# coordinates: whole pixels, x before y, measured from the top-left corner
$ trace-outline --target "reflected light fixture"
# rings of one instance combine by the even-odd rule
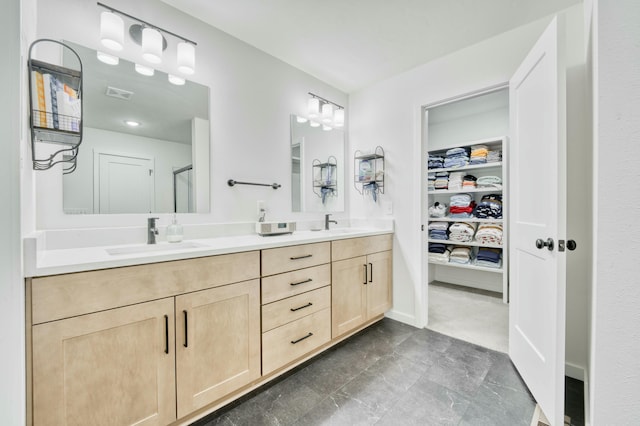
[[[305,123],[309,120],[307,118],[300,116],[296,116],[296,121],[299,123]]]
[[[116,56],[111,55],[104,52],[98,51],[97,52],[97,59],[106,64],[111,65],[118,65],[119,63],[119,58]]]
[[[310,122],[310,126],[313,127],[319,127],[320,125],[320,123],[316,121],[312,120]]]
[[[146,27],[142,29],[142,57],[147,61],[154,64],[158,64],[162,61],[163,41],[163,37],[159,31],[153,28]]]
[[[177,62],[178,70],[183,73],[190,75],[195,72],[195,45],[183,40],[182,42],[178,43],[177,50]]]
[[[125,120],[124,123],[129,126],[132,127],[137,127],[141,125],[141,123],[134,120]]]
[[[186,81],[184,78],[170,74],[168,76],[168,81],[173,84],[176,85],[183,85],[187,82]]]
[[[136,63],[135,66],[135,71],[142,75],[149,76],[153,76],[154,74],[154,69],[150,67]]]
[[[324,130],[328,131],[334,128],[343,127],[345,114],[344,107],[319,96],[313,93],[309,92],[307,93],[311,96],[308,100],[308,113],[312,127],[317,127],[321,124],[317,120],[321,121]]]
[[[325,124],[324,125],[323,123],[322,128],[324,131],[328,131],[332,130],[332,127]]]
[[[124,45],[124,22],[121,17],[110,11],[103,11],[100,16],[100,40],[102,45],[112,50],[119,51],[123,49]]]

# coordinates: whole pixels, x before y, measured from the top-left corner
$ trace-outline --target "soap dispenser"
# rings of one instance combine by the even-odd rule
[[[175,213],[171,224],[167,226],[166,235],[167,241],[171,243],[178,242],[182,241],[183,237],[183,229],[182,225],[178,224],[176,215]]]

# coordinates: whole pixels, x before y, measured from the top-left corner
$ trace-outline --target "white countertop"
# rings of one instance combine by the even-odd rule
[[[328,231],[297,231],[292,234],[273,236],[245,235],[185,240],[181,243],[160,242],[151,248],[145,244],[88,247],[37,251],[25,252],[25,273],[27,277],[43,276],[127,266],[160,262],[264,249],[294,245],[393,233],[392,229],[368,228],[336,228]],[[110,254],[109,251],[113,252],[126,251],[130,253],[118,254]],[[190,244],[199,246],[184,248]]]

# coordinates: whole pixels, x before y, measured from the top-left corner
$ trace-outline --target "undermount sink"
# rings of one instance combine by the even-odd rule
[[[333,229],[326,230],[322,229],[312,229],[312,231],[316,231],[321,233],[334,234],[341,234],[352,233],[356,232],[363,231],[363,229],[357,228],[337,228]]]
[[[172,243],[163,243],[143,245],[128,246],[104,249],[110,255],[118,255],[142,253],[149,253],[165,251],[171,251],[185,249],[207,247],[203,244],[190,241],[184,241],[186,242]]]

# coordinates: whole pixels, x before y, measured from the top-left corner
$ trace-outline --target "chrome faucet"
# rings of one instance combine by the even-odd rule
[[[325,230],[329,230],[330,229],[330,225],[328,224],[332,223],[336,224],[339,223],[335,220],[331,220],[328,218],[332,215],[330,214],[326,214],[325,217]]]
[[[147,244],[156,244],[156,236],[159,232],[157,227],[156,222],[159,218],[155,217],[152,217],[147,219],[148,223],[147,230]]]

